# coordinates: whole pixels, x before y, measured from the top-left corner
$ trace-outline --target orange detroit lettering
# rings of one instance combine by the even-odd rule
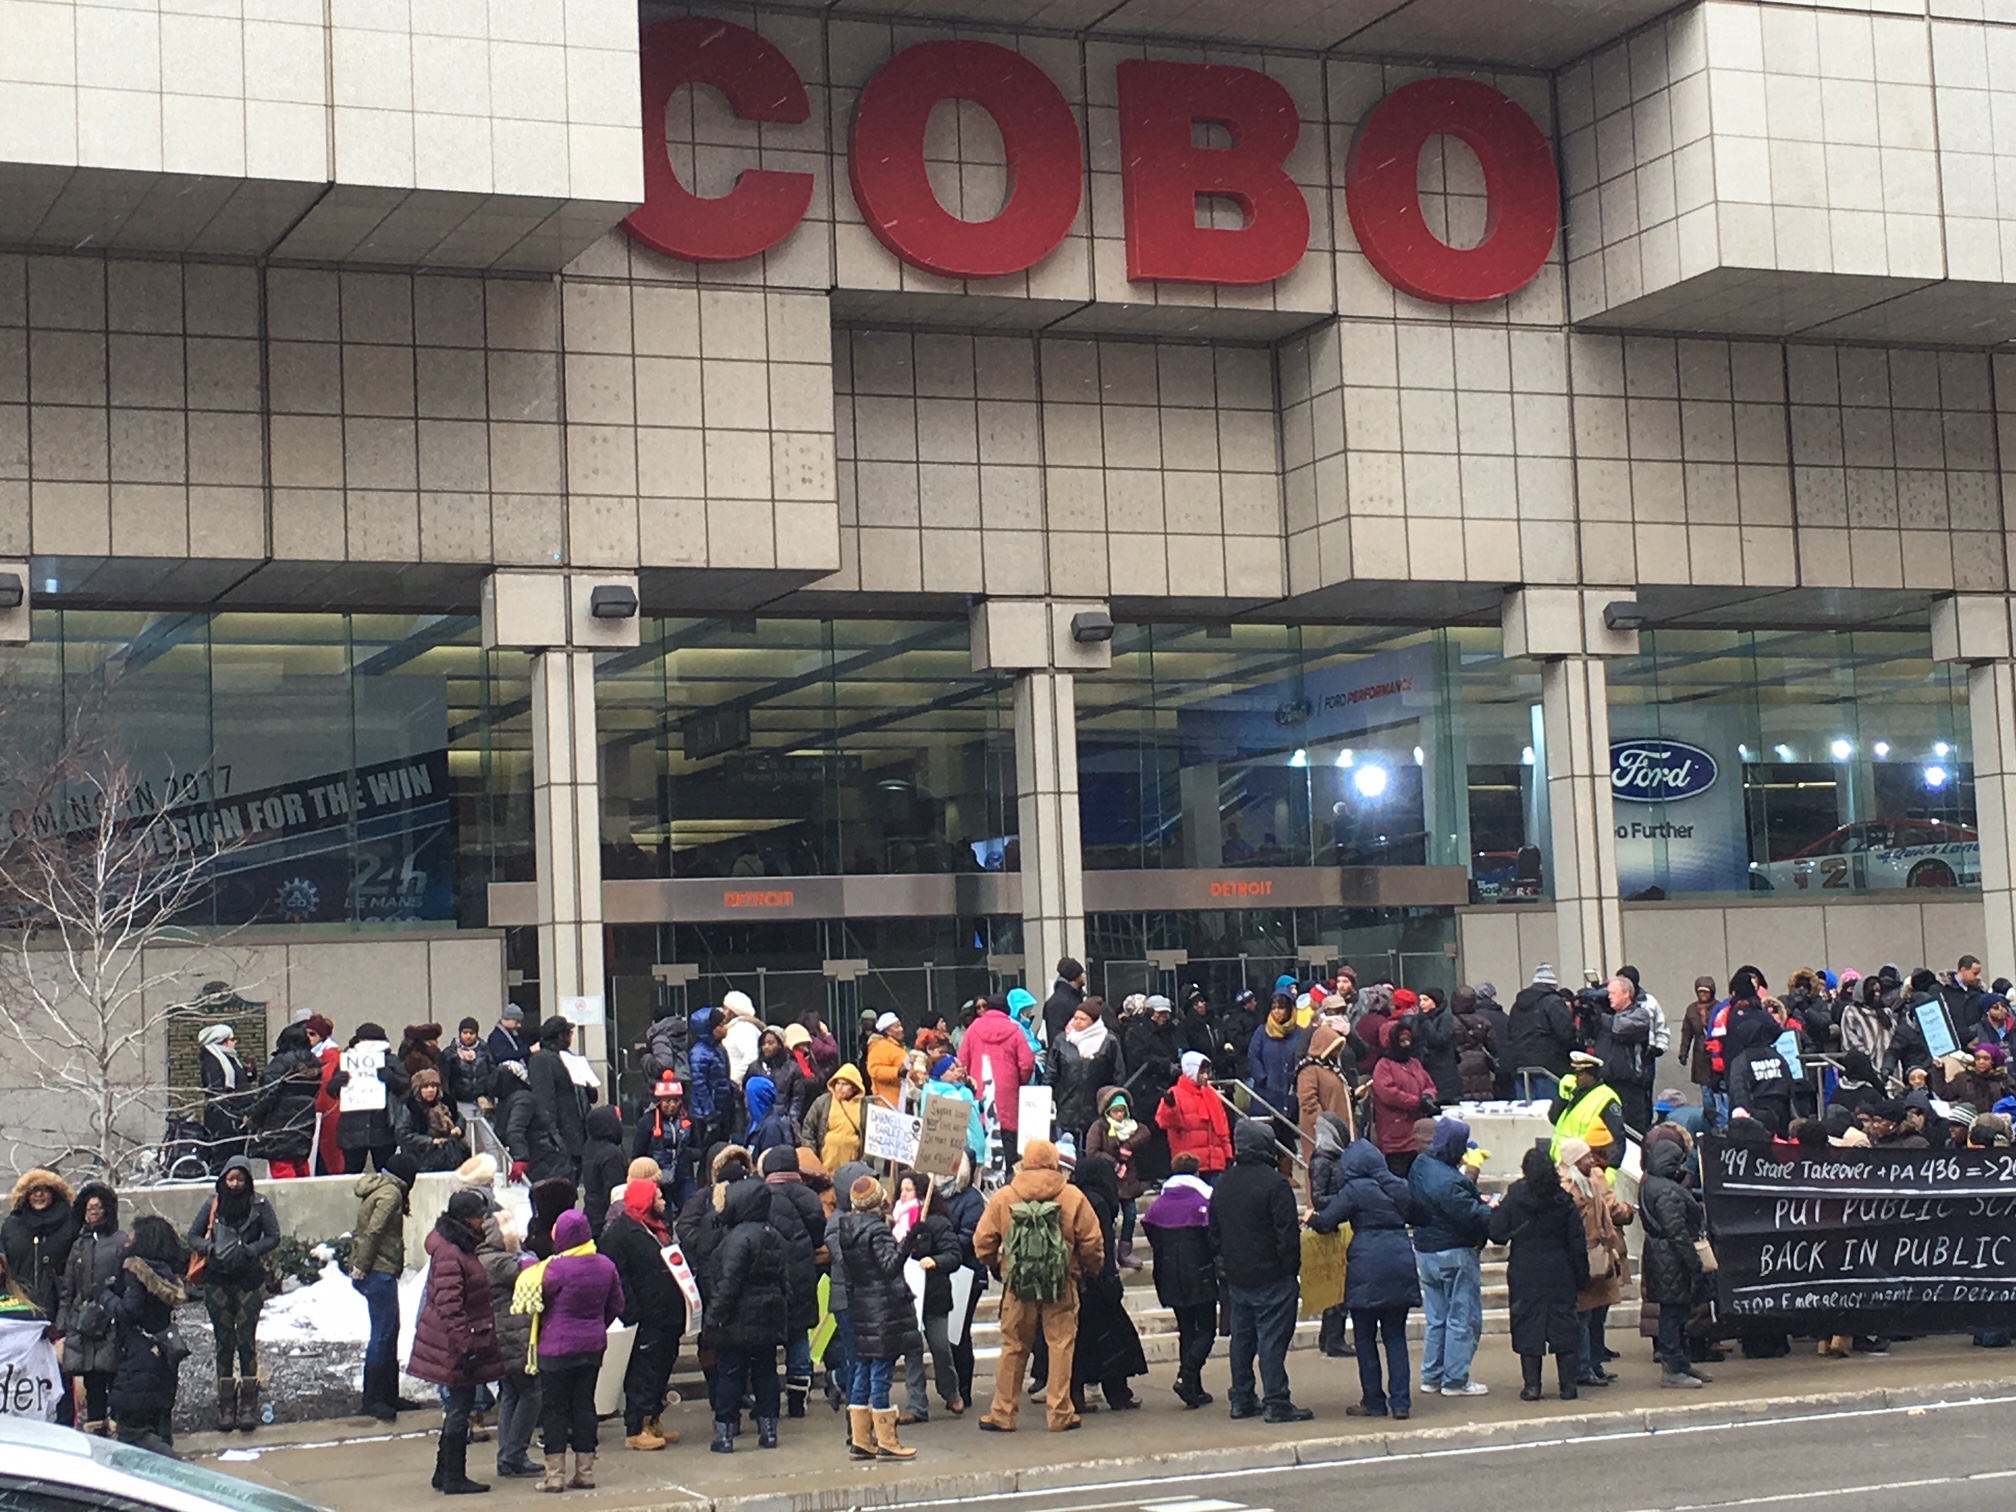
[[[794,891],[786,890],[725,891],[723,898],[724,906],[732,908],[768,908],[791,907],[794,903]]]
[[[1272,895],[1273,885],[1272,880],[1229,880],[1211,882],[1209,888],[1209,895],[1214,898],[1239,897],[1263,897]]]

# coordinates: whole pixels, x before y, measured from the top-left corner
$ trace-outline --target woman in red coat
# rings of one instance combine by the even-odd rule
[[[1180,1057],[1181,1074],[1157,1107],[1156,1122],[1167,1136],[1171,1158],[1185,1154],[1196,1156],[1199,1174],[1209,1179],[1222,1172],[1231,1160],[1232,1148],[1224,1105],[1210,1084],[1211,1060],[1200,1052],[1188,1051]]]
[[[1375,1142],[1394,1174],[1405,1179],[1415,1158],[1414,1127],[1417,1120],[1431,1114],[1436,1086],[1428,1071],[1413,1054],[1414,1031],[1410,1019],[1394,1019],[1385,1032],[1384,1054],[1373,1070],[1371,1093]]]
[[[503,1364],[496,1336],[492,1294],[487,1272],[475,1253],[483,1235],[489,1205],[482,1194],[469,1190],[455,1193],[424,1244],[430,1261],[426,1298],[417,1318],[408,1374],[447,1388],[433,1487],[450,1496],[488,1491],[489,1486],[470,1481],[465,1470],[469,1423],[478,1384],[502,1379]]]

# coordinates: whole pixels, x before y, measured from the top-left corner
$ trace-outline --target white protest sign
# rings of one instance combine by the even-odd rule
[[[601,1083],[590,1061],[584,1056],[572,1051],[562,1050],[559,1054],[573,1084],[580,1087],[599,1088]]]
[[[41,1320],[0,1320],[0,1416],[53,1422],[64,1391],[56,1353],[45,1335],[46,1324]]]
[[[864,1153],[867,1157],[888,1160],[907,1166],[913,1164],[916,1159],[921,1120],[872,1103],[867,1111],[864,1145]]]
[[[1054,1115],[1053,1089],[1048,1086],[1037,1085],[1021,1087],[1018,1104],[1019,1122],[1017,1133],[1019,1147],[1025,1148],[1031,1140],[1048,1140],[1052,1138]]]
[[[975,1272],[964,1266],[951,1273],[952,1310],[947,1319],[948,1341],[956,1345],[963,1340],[972,1292],[977,1280]]]
[[[386,1108],[387,1090],[378,1073],[389,1057],[390,1046],[384,1041],[364,1041],[341,1052],[339,1069],[349,1077],[339,1094],[339,1111],[343,1113],[379,1110]]]

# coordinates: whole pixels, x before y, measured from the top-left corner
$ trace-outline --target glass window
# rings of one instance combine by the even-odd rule
[[[607,878],[927,873],[1016,868],[1011,679],[1003,674],[972,672],[965,621],[855,622],[705,619],[647,621],[641,648],[600,658],[597,689],[604,827],[604,873]]]
[[[1905,631],[1665,631],[1645,632],[1639,656],[1611,663],[1609,675],[1613,781],[1621,888],[1628,899],[1709,893],[1867,891],[1912,887],[1980,885],[1965,673],[1932,661],[1929,633]]]
[[[1540,895],[1544,889],[1545,799],[1533,748],[1539,692],[1538,668],[1503,660],[1496,629],[1439,630],[1235,624],[1230,626],[1129,626],[1115,636],[1113,669],[1077,679],[1081,832],[1087,869],[1425,865],[1465,865],[1480,898]]]

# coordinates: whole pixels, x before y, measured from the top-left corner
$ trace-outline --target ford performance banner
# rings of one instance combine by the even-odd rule
[[[1759,1322],[1794,1332],[1892,1334],[2016,1327],[2016,1150],[1896,1151],[1830,1148],[1812,1153],[1706,1139],[1701,1146],[1708,1223],[1717,1258],[1718,1312],[1726,1319]]]

